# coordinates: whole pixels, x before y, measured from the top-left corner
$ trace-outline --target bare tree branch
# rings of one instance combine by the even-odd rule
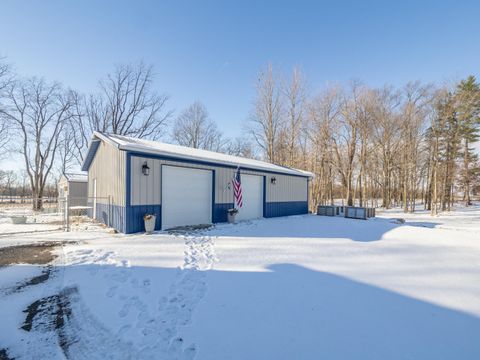
[[[7,105],[4,114],[11,125],[16,131],[16,135],[20,143],[18,150],[23,156],[27,173],[29,178],[33,196],[37,199],[34,203],[34,210],[42,209],[42,198],[47,180],[50,175],[58,153],[60,136],[65,125],[71,118],[70,108],[73,102],[69,93],[63,90],[59,83],[47,83],[44,79],[32,78],[24,80],[18,80],[11,84],[7,92]]]
[[[174,111],[166,109],[169,96],[159,94],[152,88],[154,78],[153,67],[139,63],[116,66],[115,71],[99,82],[99,94],[84,96],[75,93],[74,101],[75,115],[69,125],[73,128],[76,135],[73,141],[76,151],[75,156],[79,163],[83,162],[84,154],[92,135],[93,131],[98,131],[115,134],[156,140],[166,133],[166,127]]]
[[[177,118],[173,126],[172,137],[175,142],[181,145],[196,148],[215,151],[222,151],[226,143],[226,142],[221,133],[217,128],[216,124],[209,118],[208,112],[204,105],[199,102],[195,102],[182,112]]]

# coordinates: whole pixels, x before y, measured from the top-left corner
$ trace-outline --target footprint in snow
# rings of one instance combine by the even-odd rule
[[[149,279],[145,279],[144,278],[143,283],[142,289],[145,294],[151,293],[150,292],[150,281]]]
[[[196,349],[195,344],[192,344],[182,350],[183,345],[184,341],[182,337],[175,337],[177,338],[173,339],[168,349],[168,352],[173,356],[178,359],[185,360],[193,360],[196,354]]]
[[[82,250],[78,250],[77,253],[81,255],[88,255],[93,253],[94,251],[91,249],[86,249]]]
[[[179,337],[175,337],[171,342],[168,350],[170,354],[174,355],[180,353],[182,349],[183,345],[183,338]]]
[[[196,352],[196,348],[195,344],[191,344],[186,348],[185,349],[183,353],[183,357],[182,358],[186,360],[192,360],[195,358]]]
[[[117,333],[118,335],[122,335],[131,329],[131,325],[127,324],[127,325],[122,326]]]
[[[122,266],[127,267],[131,267],[131,264],[129,260],[122,260],[121,263]]]
[[[114,252],[107,252],[103,254],[96,259],[96,262],[100,262],[108,264],[115,264],[116,262],[114,259]]]
[[[118,288],[117,286],[112,286],[114,287],[110,287],[106,294],[106,296],[111,298],[111,297],[115,296]]]
[[[139,289],[139,288],[146,294],[150,293],[150,280],[148,279],[143,279],[140,284],[140,282],[139,279],[135,278],[130,281],[130,282],[133,288],[135,289]]]
[[[121,309],[118,314],[121,318],[123,318],[127,316],[130,310],[131,304],[127,303],[128,304],[124,304],[124,305]]]
[[[89,265],[88,272],[91,273],[89,274],[93,276],[97,274],[99,270],[99,267],[95,265],[91,265],[90,267]]]
[[[131,275],[130,271],[127,270],[127,268],[121,268],[121,270],[117,271],[112,275],[106,277],[110,277],[113,280],[121,283],[125,283]]]

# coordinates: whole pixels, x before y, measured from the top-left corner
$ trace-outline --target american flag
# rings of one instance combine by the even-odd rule
[[[241,181],[240,172],[240,167],[239,169],[238,167],[233,180],[234,194],[234,200],[236,204],[239,208],[241,208],[243,204],[242,193]]]

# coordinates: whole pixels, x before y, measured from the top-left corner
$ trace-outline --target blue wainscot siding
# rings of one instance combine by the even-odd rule
[[[143,216],[146,214],[152,214],[156,216],[156,221],[155,230],[161,230],[161,205],[138,205],[127,207],[126,228],[125,233],[134,233],[141,232],[145,231],[144,224]],[[212,216],[212,222],[215,223],[223,222],[227,222],[227,210],[233,207],[233,203],[224,203],[220,204],[214,204]]]
[[[266,202],[265,204],[264,217],[268,218],[273,217],[288,216],[293,215],[308,214],[308,201],[295,201],[293,202]]]
[[[89,218],[93,218],[93,206],[92,202],[87,202],[87,207],[88,207],[87,211],[87,215]]]
[[[93,217],[93,203],[89,202],[88,205],[90,207],[87,211],[87,216],[92,218],[107,225],[109,224],[109,216],[111,216],[110,222],[110,226],[120,232],[124,233],[126,230],[125,224],[126,214],[125,207],[116,205],[111,205],[99,203],[96,204],[96,213]]]
[[[111,226],[116,229],[116,230],[124,233],[126,230],[126,209],[124,206],[112,205],[111,214],[112,212],[112,221]]]
[[[227,222],[228,221],[227,212],[228,209],[234,208],[234,204],[232,203],[216,203],[218,204],[214,204],[213,214],[212,218],[212,222],[215,223]]]
[[[108,215],[111,215],[110,226],[120,232],[128,234],[141,232],[145,231],[143,216],[146,214],[152,214],[156,216],[156,221],[155,230],[161,230],[161,205],[139,205],[126,207],[114,205],[110,205],[110,212],[109,205],[97,203],[95,219],[105,224],[109,223]],[[266,218],[304,214],[308,213],[308,201],[298,201],[296,202],[269,202],[265,203],[264,216]],[[234,203],[221,203],[213,205],[212,222],[217,223],[227,222],[227,210],[234,207]],[[92,217],[93,209],[87,210],[88,216]],[[94,206],[90,202],[88,206]]]
[[[161,230],[161,205],[136,205],[127,207],[127,214],[126,229],[125,234],[141,232],[145,231],[144,221],[143,217],[147,214],[155,215],[156,219],[155,230]]]

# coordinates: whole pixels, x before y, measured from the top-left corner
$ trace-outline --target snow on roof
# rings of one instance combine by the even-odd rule
[[[70,182],[86,182],[88,181],[88,177],[87,174],[72,173],[63,174],[65,175],[63,176]]]
[[[281,166],[257,160],[205,150],[147,140],[112,134],[106,134],[98,132],[94,132],[94,136],[112,144],[123,150],[133,151],[168,156],[185,159],[192,159],[200,161],[204,161],[233,166],[246,167],[251,169],[267,171],[309,177],[313,177],[312,173],[305,171]]]

